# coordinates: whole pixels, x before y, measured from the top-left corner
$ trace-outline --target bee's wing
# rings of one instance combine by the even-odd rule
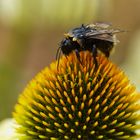
[[[96,21],[95,26],[99,28],[104,28],[105,29],[111,26],[112,26],[112,24],[107,22],[97,22]]]
[[[93,24],[86,25],[86,28],[97,29],[106,29],[110,27],[111,26],[113,25],[111,23],[101,22],[95,22],[97,23]]]
[[[120,41],[115,38],[115,34],[122,32],[121,30],[116,30],[118,29],[115,30],[111,29],[109,30],[96,30],[92,31],[91,29],[91,31],[86,33],[85,36],[86,38],[91,39],[89,38],[93,39],[97,39],[107,41],[118,43]]]

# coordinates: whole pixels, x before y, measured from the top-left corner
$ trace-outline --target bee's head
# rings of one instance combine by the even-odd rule
[[[58,66],[59,64],[59,60],[61,55],[61,51],[64,55],[68,55],[71,51],[72,53],[73,47],[73,43],[71,39],[72,38],[67,38],[67,37],[63,39],[60,43],[60,45],[58,49],[57,50],[56,56],[56,60],[58,60]]]
[[[70,53],[73,49],[73,43],[71,39],[69,38],[64,38],[61,42],[60,46],[63,53],[64,54],[66,55]]]

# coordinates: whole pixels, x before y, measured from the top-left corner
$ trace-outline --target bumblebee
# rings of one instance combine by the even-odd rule
[[[56,57],[57,58],[59,63],[60,54],[61,56],[61,51],[65,56],[69,55],[72,51],[75,51],[77,57],[80,62],[80,57],[79,52],[88,50],[88,51],[92,52],[95,62],[96,66],[97,65],[97,61],[96,58],[97,54],[99,51],[103,53],[106,57],[110,57],[110,53],[114,45],[115,44],[119,42],[116,38],[115,35],[118,33],[122,32],[121,30],[117,29],[112,29],[110,24],[104,23],[94,23],[96,24],[81,25],[81,27],[78,27],[71,30],[67,33],[63,35],[65,35],[65,38],[61,41],[60,46],[57,51]]]

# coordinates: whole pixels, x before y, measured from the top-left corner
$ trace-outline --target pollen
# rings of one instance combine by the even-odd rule
[[[18,126],[16,129],[19,134],[21,139],[58,140],[81,140],[100,139],[104,140],[133,139],[140,138],[136,131],[140,129],[139,120],[140,122],[140,94],[136,91],[134,86],[129,81],[127,77],[122,70],[121,70],[114,64],[101,54],[98,54],[96,58],[97,60],[97,64],[96,66],[92,53],[85,51],[80,53],[80,58],[81,62],[78,61],[75,53],[73,51],[68,57],[63,56],[60,60],[58,69],[57,67],[58,61],[53,62],[50,66],[41,71],[27,86],[24,91],[20,95],[13,114]]]

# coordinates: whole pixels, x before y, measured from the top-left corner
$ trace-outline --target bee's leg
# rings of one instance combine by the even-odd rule
[[[81,65],[82,63],[80,59],[80,55],[78,50],[76,48],[75,51],[77,58],[80,63]]]
[[[68,61],[68,56],[66,54],[65,56]]]
[[[95,65],[95,69],[98,65],[96,57],[97,55],[97,50],[96,45],[93,45],[92,50],[92,54],[94,59]]]
[[[58,71],[60,57],[61,55],[61,47],[59,47],[56,54],[57,65],[57,69]]]
[[[110,54],[109,50],[108,52],[105,52],[105,56],[108,58]]]
[[[81,28],[84,28],[85,29],[84,23],[83,25],[82,23]]]

